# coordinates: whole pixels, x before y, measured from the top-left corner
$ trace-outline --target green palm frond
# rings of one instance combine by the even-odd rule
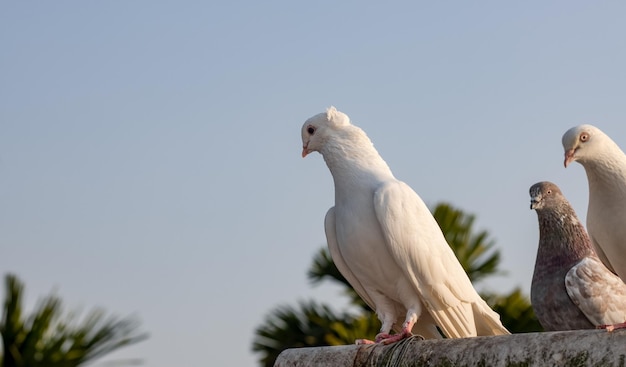
[[[521,289],[517,288],[510,293],[505,295],[487,294],[481,295],[493,310],[500,314],[502,323],[506,326],[508,330],[514,333],[534,332],[543,331],[542,327],[535,315],[528,297],[522,293]]]
[[[32,314],[25,321],[22,315],[22,300],[23,286],[14,275],[6,275],[6,298],[0,333],[2,337],[4,355],[2,361],[2,367],[73,367],[83,365],[117,349],[147,339],[147,333],[137,333],[139,322],[133,318],[119,318],[112,316],[106,317],[105,312],[97,309],[88,314],[82,321],[78,321],[77,314],[63,315],[61,299],[53,295],[49,295],[39,302]]]
[[[299,302],[299,308],[288,306],[279,306],[266,317],[264,324],[257,328],[253,345],[253,351],[262,352],[263,356],[261,360],[262,365],[268,367],[273,366],[275,360],[282,350],[295,347],[314,346],[325,345],[324,336],[330,328],[331,324],[340,319],[328,307],[314,302]]]
[[[380,322],[372,312],[366,312],[356,316],[345,313],[335,313],[328,306],[319,304],[313,301],[300,301],[297,307],[286,305],[280,306],[271,312],[265,319],[264,323],[256,329],[252,348],[256,352],[261,353],[261,365],[268,367],[273,366],[275,360],[282,351],[288,348],[309,347],[352,344],[358,338],[374,338],[380,326]]]
[[[434,217],[438,223],[448,243],[455,253],[459,261],[465,270],[472,282],[477,282],[486,277],[499,273],[498,268],[500,261],[500,252],[494,250],[495,241],[489,239],[488,231],[481,231],[474,233],[473,224],[474,226],[475,216],[467,214],[460,210],[453,208],[450,204],[442,203],[436,206],[433,212]]]

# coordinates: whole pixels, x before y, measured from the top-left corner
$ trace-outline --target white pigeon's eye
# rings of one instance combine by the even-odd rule
[[[589,134],[585,132],[581,133],[581,134],[579,138],[581,142],[585,142],[589,140]]]
[[[307,132],[311,135],[313,135],[315,132],[315,128],[312,126],[308,126],[307,128]]]

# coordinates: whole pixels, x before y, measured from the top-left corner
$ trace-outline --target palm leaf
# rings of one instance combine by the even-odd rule
[[[448,243],[454,252],[472,282],[477,282],[486,277],[492,275],[499,273],[498,267],[500,260],[500,251],[494,251],[495,241],[489,239],[488,231],[480,231],[474,234],[473,228],[475,217],[464,213],[464,212],[445,203],[440,203],[435,208],[433,212],[434,217],[438,223]]]
[[[486,294],[482,295],[485,300],[495,311],[501,315],[501,321],[506,328],[513,333],[534,332],[543,331],[543,328],[536,317],[528,297],[522,293],[521,289],[517,288],[510,293],[506,295]]]
[[[88,314],[81,322],[77,322],[77,314],[62,315],[62,301],[54,295],[45,296],[25,322],[22,317],[22,298],[23,286],[14,275],[6,275],[6,299],[0,332],[3,341],[4,351],[2,367],[73,367],[83,365],[122,347],[147,339],[147,333],[137,333],[139,322],[133,318],[106,317],[105,312],[97,309]]]

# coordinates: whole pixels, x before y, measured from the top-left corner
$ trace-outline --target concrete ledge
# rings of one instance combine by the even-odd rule
[[[385,346],[380,344],[358,346],[354,345],[312,348],[297,348],[284,350],[276,360],[275,367],[300,367],[327,366],[348,367],[401,366],[409,367],[468,366],[578,366],[625,366],[626,352],[626,330],[618,330],[611,332],[603,330],[580,330],[574,331],[516,334],[512,335],[440,340],[423,340],[414,337],[401,342]]]

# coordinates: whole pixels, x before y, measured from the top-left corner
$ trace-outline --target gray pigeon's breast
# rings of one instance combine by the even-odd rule
[[[567,293],[565,286],[565,271],[561,271],[556,274],[545,274],[540,278],[534,277],[532,282],[531,293],[531,302],[536,315],[541,324],[546,331],[588,329],[592,329],[595,327],[572,301]]]

